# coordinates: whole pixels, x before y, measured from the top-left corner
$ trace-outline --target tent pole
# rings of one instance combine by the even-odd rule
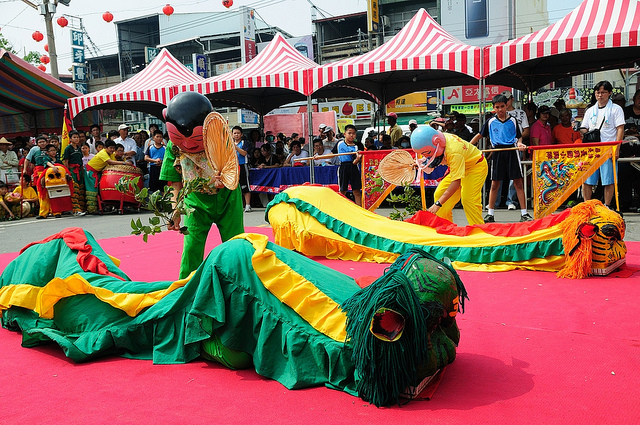
[[[312,113],[313,115],[312,100],[311,95],[307,96],[308,130],[308,141],[309,145],[308,149],[310,149],[309,156],[313,156],[313,139],[312,141],[313,128]],[[315,165],[314,161],[310,161],[310,183],[313,184],[315,183]]]
[[[480,54],[480,68],[479,91],[479,115],[478,119],[479,125],[479,131],[482,131],[482,127],[484,126],[484,121],[486,105],[484,67],[484,57],[485,47],[481,47]],[[482,195],[482,206],[487,205],[486,192],[486,178],[483,186]],[[483,139],[480,141],[481,145],[481,149],[485,149],[485,142]]]

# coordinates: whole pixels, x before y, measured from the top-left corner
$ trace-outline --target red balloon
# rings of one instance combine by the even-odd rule
[[[44,55],[40,57],[40,61],[44,64],[48,64],[50,61],[50,60],[49,56],[45,55]]]
[[[36,67],[39,69],[44,72],[46,71],[46,66],[42,64],[40,64]]]
[[[48,44],[45,44],[44,46],[44,50],[47,52],[49,52],[49,49]]]
[[[162,10],[165,15],[169,16],[173,14],[174,13],[174,9],[170,4],[166,4],[168,5],[164,6]]]
[[[69,22],[66,17],[62,16],[57,19],[57,21],[58,25],[63,28],[67,26]]]
[[[112,13],[107,11],[108,12],[103,13],[102,17],[105,22],[110,23],[113,19],[114,17]]]
[[[226,8],[231,8],[229,7],[233,6],[233,0],[223,0],[222,3]]]
[[[37,43],[38,42],[42,41],[44,37],[43,34],[38,31],[35,31],[32,35],[33,41],[34,39]]]

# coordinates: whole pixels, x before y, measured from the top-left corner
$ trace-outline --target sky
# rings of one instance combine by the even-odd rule
[[[71,64],[70,28],[60,28],[54,21],[63,14],[82,18],[82,22],[90,38],[97,46],[103,55],[117,53],[115,27],[113,23],[106,23],[102,18],[102,14],[107,11],[112,12],[115,21],[162,12],[162,8],[168,3],[174,7],[175,13],[202,12],[218,12],[227,10],[222,4],[222,0],[174,0],[154,1],[110,0],[106,3],[92,0],[71,0],[69,7],[59,4],[53,20],[59,71],[63,75],[71,72],[67,71]],[[363,0],[234,0],[231,10],[244,6],[253,7],[261,18],[269,24],[281,28],[294,36],[301,36],[311,34],[311,3],[315,4],[323,14],[318,13],[317,18],[336,16],[365,11],[367,2]],[[36,51],[45,55],[46,32],[44,19],[37,11],[20,0],[0,0],[0,33],[11,42],[15,50],[21,53],[25,51]],[[554,23],[579,5],[582,0],[547,0],[549,15],[549,23]],[[37,30],[45,35],[45,40],[39,43],[32,40],[31,34]],[[29,0],[33,3],[39,4],[43,0]],[[80,20],[69,18],[76,25]],[[88,58],[94,56],[87,51]],[[48,65],[47,72],[51,71]]]

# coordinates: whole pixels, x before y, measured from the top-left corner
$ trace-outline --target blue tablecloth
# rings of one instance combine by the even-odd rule
[[[267,169],[250,169],[250,173],[249,178],[251,191],[257,192],[278,193],[292,186],[300,185],[306,182],[310,182],[310,168],[307,166],[297,166],[295,167],[286,167]],[[337,174],[338,166],[314,166],[315,183],[323,185],[337,185]]]

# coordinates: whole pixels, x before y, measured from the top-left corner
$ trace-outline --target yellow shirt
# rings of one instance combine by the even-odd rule
[[[444,133],[447,142],[444,155],[445,157],[443,163],[449,166],[449,171],[452,181],[458,180],[465,176],[468,170],[478,163],[482,156],[482,152],[477,147],[455,135],[450,133]]]
[[[110,160],[116,160],[115,154],[109,155],[105,148],[98,153],[89,161],[87,165],[99,172],[103,170],[108,164],[107,161]]]
[[[19,186],[14,189],[13,193],[23,194],[21,195],[25,199],[37,199],[37,194],[33,187],[28,187],[23,191],[21,186]]]

